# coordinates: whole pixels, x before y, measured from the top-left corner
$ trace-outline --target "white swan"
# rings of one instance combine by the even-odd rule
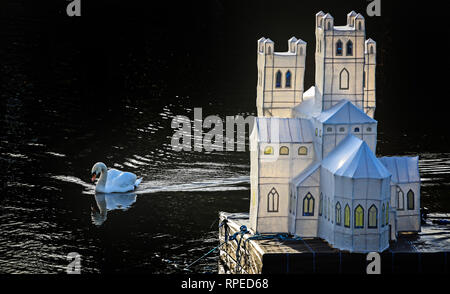
[[[138,186],[142,180],[142,178],[137,179],[136,175],[130,172],[124,172],[116,169],[112,169],[108,170],[105,164],[101,162],[97,162],[92,168],[92,181],[93,183],[98,176],[99,178],[95,188],[96,192],[107,193],[116,193],[114,192],[122,193],[134,190]]]

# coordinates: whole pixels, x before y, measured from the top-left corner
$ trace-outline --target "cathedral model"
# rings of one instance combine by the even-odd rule
[[[418,166],[418,157],[376,157],[377,123],[374,117],[376,103],[375,90],[376,42],[365,37],[365,18],[353,11],[347,15],[347,25],[335,27],[333,16],[319,12],[316,17],[315,85],[305,92],[303,86],[307,43],[294,37],[288,40],[288,52],[275,52],[273,40],[262,38],[257,42],[257,62],[258,72],[257,95],[257,116],[250,139],[251,149],[251,182],[250,227],[256,233],[288,233],[302,237],[320,237],[336,248],[353,252],[383,251],[389,247],[389,241],[397,239],[399,232],[420,232],[420,178]]]

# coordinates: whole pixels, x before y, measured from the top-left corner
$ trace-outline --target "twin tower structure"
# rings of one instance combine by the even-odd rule
[[[316,14],[315,86],[304,92],[304,79],[307,42],[293,37],[288,41],[288,52],[276,52],[273,40],[262,38],[257,43],[257,63],[258,71],[257,94],[257,116],[250,139],[251,178],[250,228],[256,233],[288,233],[302,237],[317,237],[325,240],[336,248],[357,252],[383,251],[389,247],[389,241],[397,239],[399,232],[420,232],[420,178],[418,166],[418,157],[376,157],[377,122],[374,118],[376,104],[375,89],[376,43],[365,36],[365,18],[353,11],[347,15],[347,25],[337,27],[331,14],[320,12]]]
[[[373,119],[375,110],[375,88],[376,44],[371,38],[366,40],[365,29],[365,20],[363,16],[352,11],[347,16],[347,26],[335,26],[333,17],[329,14],[325,14],[321,11],[316,15],[315,90],[315,103],[322,110],[326,110],[337,104],[341,99],[347,99],[360,108]],[[303,40],[292,37],[288,42],[288,52],[275,52],[273,40],[262,38],[258,41],[258,70],[257,103],[258,116],[293,117],[292,109],[303,101],[304,90],[303,85],[307,44]]]

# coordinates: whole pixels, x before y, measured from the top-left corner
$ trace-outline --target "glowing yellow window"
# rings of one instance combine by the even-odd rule
[[[285,146],[281,146],[283,147],[280,147],[280,155],[289,155],[289,148]]]
[[[347,205],[346,204],[344,215],[344,226],[346,227],[350,227],[350,207]]]
[[[377,228],[377,219],[378,211],[375,205],[373,205],[369,208],[368,213],[368,228]]]
[[[335,209],[335,216],[336,220],[335,220],[337,225],[341,225],[341,206],[339,202],[337,202]]]
[[[272,155],[273,153],[273,147],[271,146],[267,146],[266,148],[265,146],[264,153],[266,155]]]
[[[358,205],[355,209],[355,228],[363,228],[364,226],[364,211],[361,205]]]
[[[397,209],[400,210],[404,210],[404,193],[401,188],[398,187],[397,190]]]
[[[300,148],[299,146],[298,153],[300,155],[306,155],[308,154],[308,150],[307,147],[303,146],[301,146]]]

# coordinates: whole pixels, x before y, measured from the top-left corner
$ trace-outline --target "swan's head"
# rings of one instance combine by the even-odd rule
[[[96,162],[92,168],[91,172],[92,176],[92,182],[94,182],[97,176],[98,178],[102,172],[106,172],[107,170],[107,168],[105,164],[101,162]]]

